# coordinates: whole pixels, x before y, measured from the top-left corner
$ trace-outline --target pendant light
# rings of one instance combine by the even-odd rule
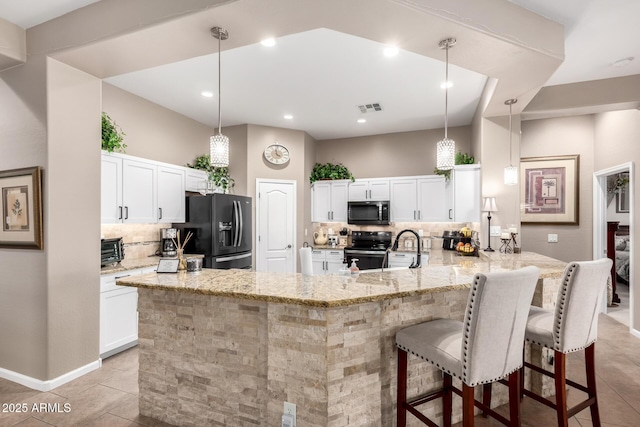
[[[229,34],[227,30],[220,27],[213,27],[211,30],[211,35],[218,40],[218,123],[218,133],[210,137],[210,153],[211,165],[215,167],[229,167],[229,138],[221,133],[221,56],[220,41],[228,39]]]
[[[510,165],[504,169],[504,181],[505,185],[518,185],[518,167],[512,165],[512,105],[516,103],[518,99],[508,99],[504,103],[509,106],[509,161]]]
[[[448,89],[449,85],[448,68],[448,50],[456,44],[456,38],[448,38],[439,42],[439,46],[441,49],[445,49],[445,56],[446,60],[445,71],[445,130],[444,138],[437,143],[436,148],[436,168],[439,170],[449,170],[453,169],[455,162],[455,141],[448,138]]]

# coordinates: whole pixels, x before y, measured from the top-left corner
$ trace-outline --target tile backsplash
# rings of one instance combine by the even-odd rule
[[[172,224],[103,224],[101,227],[101,238],[113,238],[122,237],[125,249],[125,258],[133,259],[136,258],[142,258],[154,255],[160,251],[160,230],[164,228],[169,228]]]

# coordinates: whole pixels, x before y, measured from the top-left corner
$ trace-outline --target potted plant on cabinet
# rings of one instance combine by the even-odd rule
[[[475,163],[475,158],[469,154],[458,151],[455,156],[455,165],[471,164]],[[451,174],[451,170],[441,170],[434,167],[434,173],[438,175],[443,175],[447,181],[450,179]]]
[[[126,135],[111,117],[106,113],[102,111],[102,149],[110,153],[115,151],[117,152],[124,153],[127,145],[123,143],[124,136]]]
[[[336,164],[328,163],[323,164],[319,163],[316,163],[311,173],[310,178],[310,183],[312,184],[318,180],[332,180],[349,179],[353,182],[355,180],[353,174],[345,166],[340,163]]]
[[[228,167],[216,167],[211,165],[210,154],[204,154],[195,158],[194,164],[188,164],[185,166],[208,172],[208,182],[211,184],[207,187],[215,192],[215,188],[220,189],[223,193],[227,193],[234,187],[235,183],[234,179],[230,177]]]

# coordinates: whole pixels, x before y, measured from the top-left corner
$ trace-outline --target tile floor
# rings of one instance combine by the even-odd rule
[[[38,392],[0,378],[0,427],[97,426],[113,427],[130,426],[169,426],[138,414],[137,387],[138,351],[134,348],[105,360],[102,368],[49,392]],[[640,340],[630,335],[627,327],[603,314],[600,319],[596,356],[598,388],[602,426],[640,426]],[[546,427],[555,425],[555,415],[552,410],[525,397],[522,411],[523,427]],[[570,356],[568,370],[571,378],[584,382],[584,365],[582,353],[575,353]],[[62,411],[66,402],[70,405],[70,412],[49,413],[31,411],[33,404],[59,403]],[[571,419],[569,425],[574,427],[591,426],[589,411],[585,410]],[[25,403],[30,410],[25,413],[3,413],[4,404]],[[476,426],[481,427],[502,425],[493,420],[476,417]],[[569,401],[580,400],[584,394],[569,390]],[[454,399],[454,405],[461,404]]]
[[[629,309],[630,303],[629,286],[628,284],[618,283],[617,288],[617,293],[620,299],[620,303],[617,304],[617,306],[608,307],[607,315],[613,318],[619,322],[625,325],[629,326],[630,322],[630,313]]]

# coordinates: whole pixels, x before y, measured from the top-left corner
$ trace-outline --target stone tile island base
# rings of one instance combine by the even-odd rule
[[[140,414],[180,426],[212,425],[229,426],[280,426],[284,400],[297,405],[298,426],[395,426],[396,360],[395,333],[402,327],[436,318],[448,317],[462,319],[469,290],[453,290],[339,307],[318,307],[139,288],[139,300]],[[409,396],[441,386],[441,373],[429,364],[410,357]],[[439,401],[422,406],[429,416],[439,420],[442,410]],[[498,384],[494,388],[494,403],[506,402],[504,387]],[[454,420],[460,420],[460,405],[454,400]],[[419,425],[416,420],[409,416],[409,425]]]

